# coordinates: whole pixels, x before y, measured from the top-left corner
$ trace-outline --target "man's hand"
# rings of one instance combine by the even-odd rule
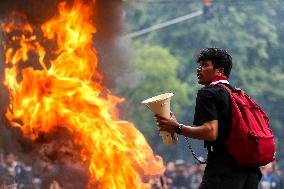
[[[169,118],[162,117],[158,115],[155,115],[157,125],[160,129],[160,131],[166,131],[170,133],[175,133],[176,130],[179,126],[179,124],[176,119],[174,115],[171,112],[171,118],[167,119]]]
[[[205,122],[204,124],[195,127],[183,125],[182,130],[182,135],[192,138],[203,140],[214,141],[217,139],[218,135],[218,120],[213,120],[211,121]],[[160,131],[166,131],[172,134],[174,134],[179,126],[179,124],[176,119],[174,115],[171,113],[171,118],[167,118],[159,116],[160,115],[155,115],[157,125],[160,129]]]

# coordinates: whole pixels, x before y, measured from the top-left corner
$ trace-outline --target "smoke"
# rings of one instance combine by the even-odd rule
[[[77,157],[79,147],[73,144],[72,140],[67,131],[58,130],[48,135],[42,135],[36,142],[23,137],[19,129],[10,127],[5,117],[5,113],[9,103],[8,90],[3,86],[4,76],[4,64],[2,63],[0,67],[0,83],[1,106],[0,111],[1,115],[0,130],[0,152],[2,148],[6,152],[12,152],[18,156],[27,159],[37,166],[33,167],[38,170],[38,174],[44,178],[43,182],[51,182],[56,178],[65,183],[70,183],[77,188],[84,188],[89,176],[86,173],[87,168],[82,164],[75,166],[75,162],[80,162],[78,155]],[[99,71],[103,73],[105,85],[112,90],[119,86],[117,82],[123,75],[128,66],[129,56],[127,42],[118,39],[124,34],[124,24],[123,19],[125,2],[118,0],[84,0],[84,2],[89,3],[96,1],[94,9],[94,17],[93,21],[97,29],[97,33],[94,36],[94,45],[97,51],[99,62]],[[40,25],[58,13],[57,5],[64,0],[2,0],[0,6],[0,20],[8,17],[14,11],[19,12],[26,16],[29,23],[35,27],[40,27]],[[66,0],[67,4],[71,6],[73,2],[72,0]],[[2,55],[0,61],[4,62]],[[0,36],[0,40],[2,41],[3,36]],[[4,49],[0,49],[1,53]]]
[[[123,19],[124,13],[124,9],[126,6],[126,1],[118,0],[81,0],[86,3],[91,3],[95,2],[94,13],[94,18],[93,20],[97,28],[97,32],[94,36],[94,46],[96,47],[100,63],[99,64],[99,69],[105,76],[105,85],[112,89],[116,88],[118,83],[117,82],[123,75],[128,66],[129,57],[129,53],[127,45],[127,41],[121,41],[117,40],[124,34],[125,30]],[[37,26],[39,26],[52,17],[57,14],[57,4],[64,1],[71,6],[74,0],[6,0],[2,0],[0,6],[0,18],[4,18],[12,12],[15,11],[23,13],[27,18],[30,24]]]
[[[0,14],[2,18],[7,16],[8,15],[13,11],[21,12],[22,13],[26,15],[31,24],[40,24],[42,23],[54,15],[57,11],[57,5],[61,0],[43,0],[39,1],[35,0],[2,0],[0,6]]]
[[[95,39],[94,44],[97,50],[100,63],[99,68],[105,76],[104,82],[109,88],[114,89],[120,86],[118,82],[123,76],[126,72],[128,65],[130,55],[128,47],[128,43],[121,36],[125,35],[124,14],[124,9],[127,4],[120,0],[96,0],[96,6],[95,11],[96,15],[94,16],[95,20],[95,24],[97,28],[97,32],[94,37]]]

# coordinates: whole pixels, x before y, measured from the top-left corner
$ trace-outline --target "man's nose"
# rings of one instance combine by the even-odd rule
[[[196,70],[198,71],[196,72],[201,72],[201,66],[198,66]]]

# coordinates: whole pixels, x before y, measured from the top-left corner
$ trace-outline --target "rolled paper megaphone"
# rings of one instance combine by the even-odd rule
[[[170,118],[171,117],[170,112],[170,103],[171,97],[175,94],[171,93],[165,93],[147,99],[141,102],[143,103],[141,104],[145,104],[152,112],[166,118]],[[176,133],[172,134],[166,131],[160,131],[160,136],[161,136],[164,143],[164,144],[168,145],[172,145],[177,143],[177,135]]]

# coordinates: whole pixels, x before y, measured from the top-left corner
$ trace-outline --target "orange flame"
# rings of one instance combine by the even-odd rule
[[[73,134],[75,142],[82,147],[81,156],[83,161],[88,162],[91,177],[89,181],[89,189],[92,183],[96,183],[96,187],[104,189],[115,188],[121,189],[126,188],[151,188],[148,184],[142,182],[141,175],[151,175],[163,173],[164,169],[161,157],[153,155],[152,150],[141,133],[135,128],[133,124],[119,119],[118,111],[116,107],[124,99],[114,96],[102,86],[102,74],[97,71],[97,56],[92,44],[92,38],[96,30],[91,21],[92,12],[94,4],[84,4],[79,0],[75,1],[72,7],[68,8],[64,2],[59,4],[59,15],[44,23],[41,28],[45,40],[53,40],[57,42],[56,58],[47,63],[45,59],[46,50],[37,38],[31,26],[22,18],[16,21],[14,17],[1,25],[5,34],[12,36],[10,41],[3,41],[5,53],[5,62],[7,66],[5,70],[5,85],[9,88],[10,98],[10,106],[7,111],[6,116],[13,126],[20,127],[25,136],[35,139],[43,132],[50,132],[59,127],[67,128]],[[29,61],[32,52],[37,54],[37,61],[41,68],[37,69],[31,66],[23,68],[25,63]],[[19,29],[22,35],[10,33]],[[16,47],[12,47],[11,43],[17,43]]]

